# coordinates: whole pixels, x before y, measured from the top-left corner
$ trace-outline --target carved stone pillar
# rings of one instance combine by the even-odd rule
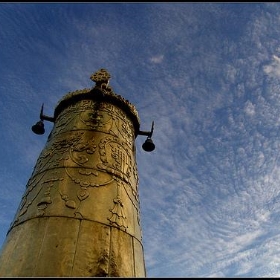
[[[112,91],[108,84],[108,73],[102,69],[91,77],[97,83],[93,89],[85,89],[69,93],[56,106],[53,119],[54,125],[46,144],[37,161],[14,219],[2,248],[0,259],[0,277],[142,277],[146,277],[140,222],[138,190],[138,178],[135,154],[135,138],[139,129],[138,115],[133,105]]]

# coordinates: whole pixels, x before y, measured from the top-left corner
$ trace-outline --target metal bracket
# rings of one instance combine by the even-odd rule
[[[151,138],[153,133],[154,127],[154,120],[152,123],[151,131],[140,131],[139,129],[138,134],[139,135],[144,135],[149,137],[147,138]]]
[[[43,112],[44,102],[41,107],[40,116],[40,120],[44,120],[48,121],[53,122],[55,121],[54,117],[50,117],[43,114]]]

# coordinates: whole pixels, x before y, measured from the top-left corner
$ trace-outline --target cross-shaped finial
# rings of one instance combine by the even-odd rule
[[[106,69],[101,69],[99,70],[93,74],[91,75],[90,79],[95,82],[96,82],[96,85],[101,86],[102,84],[106,84],[106,88],[108,86],[110,77],[111,77],[109,73]]]

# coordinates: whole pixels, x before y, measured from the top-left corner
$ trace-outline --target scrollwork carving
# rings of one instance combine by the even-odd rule
[[[97,146],[94,142],[93,136],[90,140],[85,139],[84,132],[77,132],[67,137],[64,134],[64,138],[58,137],[55,141],[51,141],[42,152],[39,157],[33,172],[33,174],[37,174],[42,172],[45,170],[61,166],[62,167],[64,161],[70,158],[73,162],[79,166],[84,166],[88,161],[88,157],[85,155],[87,154],[90,155],[94,153]],[[83,151],[86,154],[82,154]]]

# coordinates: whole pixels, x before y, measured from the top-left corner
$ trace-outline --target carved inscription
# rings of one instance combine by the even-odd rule
[[[132,161],[130,153],[125,143],[120,143],[117,138],[106,137],[101,140],[99,144],[99,150],[100,158],[102,163],[98,164],[98,168],[107,172],[115,175],[119,177],[125,181],[129,183],[130,182],[129,178],[132,174]]]

